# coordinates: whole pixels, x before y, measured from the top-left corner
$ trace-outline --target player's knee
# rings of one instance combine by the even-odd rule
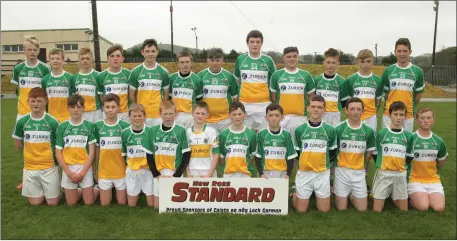
[[[29,203],[33,206],[38,206],[42,204],[44,200],[44,198],[39,199],[35,199],[36,198],[32,199],[29,199]]]
[[[433,204],[431,205],[432,209],[436,212],[444,212],[445,208],[445,204],[444,203],[440,203],[438,204]]]
[[[321,212],[325,213],[330,211],[330,206],[328,205],[329,206],[319,207],[318,206],[318,211]]]
[[[52,199],[46,200],[48,205],[50,206],[54,206],[58,205],[59,201],[60,201],[59,198],[54,198],[56,199]]]
[[[68,206],[73,206],[77,204],[77,200],[68,200],[67,198],[66,202]]]
[[[419,211],[427,211],[429,208],[429,204],[425,202],[418,202],[414,203],[414,208]]]

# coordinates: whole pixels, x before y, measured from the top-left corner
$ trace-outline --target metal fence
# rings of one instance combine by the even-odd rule
[[[457,76],[456,66],[434,66],[432,70],[432,66],[419,66],[423,69],[424,73],[424,80],[433,85],[438,86],[446,86],[450,87],[455,88]]]

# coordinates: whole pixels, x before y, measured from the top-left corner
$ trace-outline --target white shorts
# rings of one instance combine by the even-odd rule
[[[115,190],[125,190],[127,187],[125,178],[122,178],[118,179],[99,179],[98,181],[99,189],[102,190],[111,190],[113,186],[117,189]]]
[[[176,123],[180,125],[185,128],[185,129],[190,128],[193,126],[193,118],[192,113],[178,112],[176,118]]]
[[[247,115],[247,117],[244,122],[245,126],[255,131],[261,130],[267,127],[268,123],[266,119],[265,120],[266,112],[266,108],[270,103],[255,104],[249,103],[243,103],[245,107]]]
[[[129,113],[127,112],[122,112],[117,114],[118,119],[122,120],[130,124],[130,122]],[[105,113],[103,111],[103,119],[107,118],[106,117]]]
[[[82,179],[80,183],[76,184],[72,182],[70,178],[67,176],[65,172],[62,172],[62,178],[61,187],[67,189],[77,189],[78,187],[83,188],[92,187],[94,184],[92,166],[87,172],[83,179]],[[73,172],[78,173],[83,169],[84,165],[78,164],[74,164],[72,165],[68,165],[68,168]]]
[[[224,130],[228,128],[231,124],[231,119],[227,119],[214,123],[207,123],[207,126],[214,128],[218,133],[220,133]]]
[[[366,182],[365,175],[365,170],[356,170],[348,168],[342,167],[335,167],[335,180],[333,193],[340,197],[348,197],[351,193],[357,198],[366,198],[368,195]]]
[[[383,200],[391,196],[393,200],[403,200],[408,198],[407,187],[407,179],[406,181],[407,171],[400,172],[396,171],[390,171],[377,169],[373,181],[372,191],[374,199],[381,199]]]
[[[341,113],[339,112],[325,112],[323,117],[323,121],[333,126],[334,126],[338,125],[341,121]]]
[[[295,129],[299,126],[307,122],[307,117],[305,116],[287,115],[285,115],[283,120],[280,123],[281,127],[287,130],[291,133],[293,140],[295,137]]]
[[[148,169],[131,170],[128,166],[126,169],[126,178],[125,176],[127,190],[127,194],[130,196],[138,196],[142,191],[146,196],[150,196],[153,195],[153,177],[151,171]]]
[[[331,193],[330,188],[330,169],[323,172],[303,171],[298,170],[296,176],[295,182],[296,188],[296,194],[298,198],[303,199],[309,199],[313,192],[314,191],[317,197],[322,198],[326,198],[330,197]]]
[[[286,171],[270,170],[264,170],[264,175],[268,178],[285,178],[287,174],[287,172]]]
[[[60,194],[60,174],[57,166],[52,168],[40,170],[23,170],[23,178],[22,195],[29,198],[37,198],[45,196],[46,199],[50,199],[57,198]]]
[[[370,117],[362,121],[362,122],[366,124],[375,132],[377,131],[377,117],[378,116],[374,115]]]
[[[223,178],[250,178],[250,176],[248,174],[237,172],[233,173],[227,174],[223,174]]]
[[[159,179],[157,178],[153,178],[153,195],[157,197],[159,197],[160,189]],[[174,171],[173,171],[169,169],[163,169],[160,171],[161,175],[167,176],[171,176],[169,177],[173,178]]]
[[[405,119],[403,122],[403,128],[408,131],[411,132],[413,131],[414,122],[414,118],[409,118],[411,119]],[[383,124],[383,128],[389,127],[391,121],[389,116],[383,115],[382,120]]]
[[[146,118],[145,121],[145,125],[148,127],[152,127],[152,126],[161,124],[162,122],[161,118]]]
[[[209,171],[210,170],[200,170],[190,169],[189,172],[190,170],[190,175],[193,176],[201,177],[202,176],[207,176]],[[217,178],[217,171],[215,170],[212,177],[215,178]]]
[[[443,187],[441,183],[423,183],[411,182],[413,183],[408,183],[407,187],[408,193],[408,195],[410,195],[416,192],[421,192],[429,194],[436,193],[440,193],[444,195],[444,191]]]
[[[93,123],[94,123],[100,120],[103,120],[103,115],[101,110],[95,110],[97,111],[85,112],[83,113],[83,117],[84,119]]]

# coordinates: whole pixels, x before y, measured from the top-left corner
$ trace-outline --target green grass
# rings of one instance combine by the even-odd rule
[[[300,214],[291,209],[288,216],[233,215],[227,214],[159,214],[157,210],[147,208],[144,197],[141,198],[139,207],[132,208],[115,204],[108,207],[78,205],[74,207],[67,207],[63,200],[57,207],[40,206],[36,207],[30,206],[16,187],[21,182],[23,164],[22,155],[15,150],[11,136],[14,125],[16,110],[16,100],[2,100],[2,143],[1,166],[2,170],[1,183],[2,194],[1,231],[2,239],[456,239],[456,143],[455,139],[456,133],[456,103],[421,103],[420,106],[429,106],[435,110],[438,117],[434,130],[447,142],[449,156],[442,173],[442,180],[446,195],[446,209],[444,213],[410,211],[403,212],[397,211],[389,200],[383,213],[377,214],[371,211],[360,213],[351,207],[346,212],[337,212],[332,201],[332,211],[325,214],[318,213],[313,202],[308,213]],[[370,168],[371,175],[374,169]],[[370,210],[372,205],[370,200]]]

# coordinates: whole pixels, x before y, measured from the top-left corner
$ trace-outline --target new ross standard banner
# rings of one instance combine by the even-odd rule
[[[288,180],[283,178],[274,178],[270,179],[258,178],[163,178],[159,179],[160,188],[159,199],[159,213],[170,212],[193,213],[226,213],[249,214],[284,215],[288,215]]]

